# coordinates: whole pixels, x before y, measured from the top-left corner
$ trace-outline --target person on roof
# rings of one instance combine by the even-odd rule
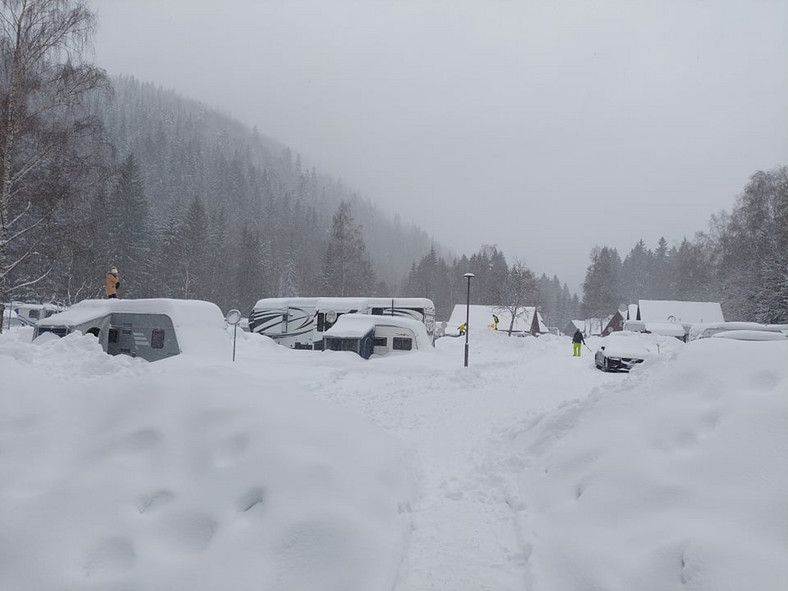
[[[573,346],[573,356],[581,357],[581,346],[585,344],[584,338],[582,332],[577,328],[572,338]]]
[[[466,323],[462,323],[458,328],[459,334],[460,336],[465,335],[466,331]]]
[[[493,318],[494,329],[497,330],[498,328],[499,318],[496,314],[492,314]]]
[[[120,286],[119,276],[117,268],[113,265],[110,270],[106,275],[106,297],[109,299],[113,299],[117,298],[117,291]]]

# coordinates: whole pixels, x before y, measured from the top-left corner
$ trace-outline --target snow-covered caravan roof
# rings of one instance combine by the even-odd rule
[[[181,351],[188,353],[212,354],[225,352],[229,338],[225,330],[224,317],[217,305],[210,302],[195,300],[159,299],[125,299],[85,300],[76,304],[67,310],[39,321],[37,326],[65,326],[74,327],[113,313],[140,314],[166,314],[172,321]]]
[[[375,317],[364,314],[343,314],[333,326],[323,333],[324,337],[349,338],[361,338],[367,334],[375,328]]]
[[[492,314],[499,316],[498,330],[508,330],[511,320],[511,315],[507,310],[503,310],[495,306],[481,305],[470,305],[470,320],[471,328],[488,327],[493,321]],[[530,332],[531,328],[533,315],[537,314],[538,323],[540,332],[548,333],[546,325],[534,307],[525,307],[515,320],[513,330],[523,332]],[[466,304],[456,304],[449,319],[448,325],[456,327],[466,322]]]
[[[686,332],[682,324],[677,322],[644,322],[645,331],[655,334],[666,336],[671,336],[680,338],[685,336]]]
[[[319,298],[299,297],[292,297],[290,298],[265,298],[258,300],[254,306],[254,309],[283,309],[288,306],[299,307],[316,307]]]
[[[645,321],[662,322],[673,321],[688,324],[694,323],[725,322],[720,304],[715,302],[696,302],[661,300],[639,300],[639,319]]]
[[[332,310],[338,312],[346,312],[352,310],[363,310],[367,308],[369,304],[369,298],[361,298],[328,297],[324,298],[319,298],[316,303],[317,309],[323,311]]]
[[[429,298],[404,298],[400,297],[388,298],[374,297],[372,298],[368,298],[369,306],[372,307],[391,307],[393,299],[394,307],[403,308],[422,308],[434,311],[434,303]]]

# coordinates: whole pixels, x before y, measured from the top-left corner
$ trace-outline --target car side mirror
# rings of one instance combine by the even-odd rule
[[[600,349],[600,350],[604,351],[605,350],[605,346],[601,346]]]

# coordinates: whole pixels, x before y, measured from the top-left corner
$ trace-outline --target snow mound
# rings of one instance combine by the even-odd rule
[[[307,395],[292,381],[264,381],[245,374],[229,363],[210,365],[184,354],[177,363],[149,364],[129,357],[105,355],[93,336],[74,335],[34,344],[0,336],[0,371],[4,377],[0,404],[0,505],[0,589],[192,589],[391,589],[403,549],[411,491],[410,475],[397,442],[365,419]],[[271,354],[284,348],[267,346],[267,339],[242,337]],[[260,363],[276,362],[261,355]]]
[[[590,397],[565,405],[526,426],[514,439],[513,452],[527,468],[519,477],[524,508],[520,516],[521,528],[530,549],[529,574],[539,587],[559,591],[583,588],[660,590],[684,587],[713,591],[724,589],[780,589],[788,579],[787,544],[784,517],[788,512],[788,470],[784,469],[788,450],[785,426],[788,422],[788,344],[772,342],[742,344],[722,339],[695,341],[674,354],[672,362],[645,372],[617,386],[597,389]]]

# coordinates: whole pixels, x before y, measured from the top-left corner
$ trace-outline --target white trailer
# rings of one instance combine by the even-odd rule
[[[323,334],[335,324],[338,318],[345,314],[362,314],[378,316],[391,316],[414,319],[423,324],[431,341],[434,340],[435,318],[435,310],[433,302],[426,298],[346,298],[340,297],[318,298],[263,298],[256,303],[249,317],[249,330],[272,338],[282,345],[297,349],[310,349],[323,350]]]

